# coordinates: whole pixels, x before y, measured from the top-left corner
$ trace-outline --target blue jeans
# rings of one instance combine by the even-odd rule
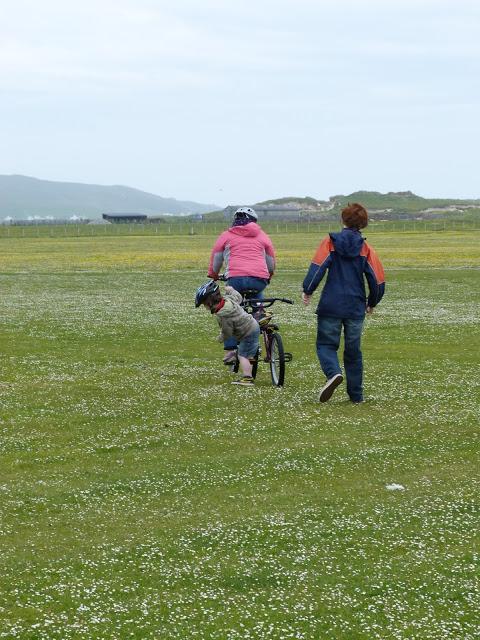
[[[258,350],[259,342],[260,328],[257,323],[257,326],[253,330],[253,331],[241,340],[238,344],[238,355],[247,358],[252,358],[256,356]]]
[[[342,373],[339,363],[337,352],[339,348],[342,326],[344,330],[344,356],[343,360],[347,382],[347,393],[352,401],[363,401],[363,364],[361,348],[361,338],[364,319],[344,319],[332,317],[318,316],[316,348],[321,367],[327,379]]]
[[[254,297],[263,298],[263,291],[269,282],[265,279],[248,276],[237,276],[228,278],[227,284],[243,295],[244,291],[249,290],[254,290],[257,292]],[[229,338],[224,343],[224,350],[234,350],[237,346],[237,341],[233,338]]]

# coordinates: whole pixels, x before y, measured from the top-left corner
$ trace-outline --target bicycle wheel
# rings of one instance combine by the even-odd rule
[[[285,375],[285,354],[281,337],[278,333],[272,333],[270,336],[270,367],[272,383],[273,385],[278,387],[283,386]]]

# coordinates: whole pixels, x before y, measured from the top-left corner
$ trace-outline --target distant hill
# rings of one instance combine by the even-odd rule
[[[442,199],[427,199],[408,191],[383,193],[370,191],[358,191],[347,195],[338,195],[332,196],[327,200],[320,200],[310,197],[286,197],[264,201],[250,205],[256,210],[260,220],[264,219],[277,220],[338,220],[342,208],[350,202],[358,202],[366,207],[372,220],[421,219],[453,217],[457,218],[478,217],[480,213],[480,200]],[[217,220],[224,218],[231,218],[237,205],[232,205],[221,211],[213,212],[207,215],[208,219]]]
[[[463,211],[472,208],[480,208],[480,200],[442,199],[431,199],[424,198],[415,194],[410,191],[398,192],[389,192],[385,194],[377,192],[363,191],[359,191],[346,196],[340,195],[329,198],[337,203],[340,209],[349,202],[360,202],[373,214],[375,211],[389,213],[425,213]]]
[[[202,214],[217,209],[219,206],[187,201],[180,201],[173,198],[166,198],[124,186],[105,186],[90,184],[48,181],[19,175],[0,175],[0,218],[11,217],[15,219],[24,219],[35,216],[46,217],[65,218],[73,215],[92,218],[100,218],[102,213],[141,213],[151,216],[170,213],[175,215]]]

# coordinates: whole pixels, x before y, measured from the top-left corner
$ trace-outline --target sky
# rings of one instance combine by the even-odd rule
[[[424,197],[480,198],[478,151],[480,147],[480,3],[475,0],[99,0],[0,0],[0,174],[21,174],[49,180],[102,184],[121,184],[164,196],[220,205],[245,204],[287,196],[310,196],[323,199],[360,190],[387,192],[410,190]]]

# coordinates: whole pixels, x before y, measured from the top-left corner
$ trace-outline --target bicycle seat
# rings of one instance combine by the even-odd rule
[[[255,289],[244,289],[246,290],[242,290],[241,293],[245,299],[254,298],[256,298],[258,295],[259,291]]]

